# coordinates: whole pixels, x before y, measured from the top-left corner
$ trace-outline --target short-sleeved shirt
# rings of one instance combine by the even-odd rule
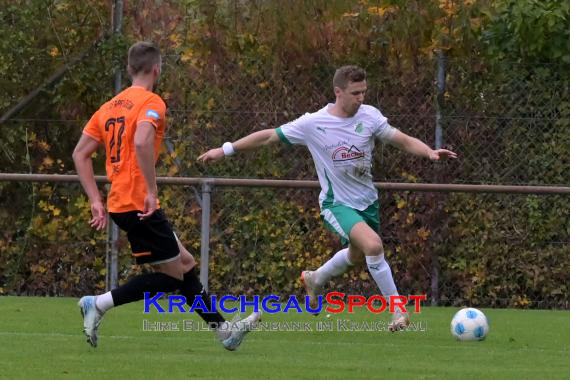
[[[388,124],[387,120],[378,109],[369,105],[362,105],[354,116],[345,118],[338,117],[329,113],[329,108],[334,105],[329,104],[315,113],[308,113],[293,121],[278,127],[276,131],[281,140],[289,144],[301,144],[307,146],[313,158],[321,188],[319,199],[321,209],[334,204],[342,204],[357,210],[363,211],[375,202],[378,198],[377,191],[373,184],[371,169],[372,165],[372,156],[376,138],[387,143],[393,138],[396,130]]]
[[[165,115],[166,106],[163,100],[156,94],[141,87],[133,86],[126,89],[104,104],[99,109],[91,118],[82,132],[106,146],[106,170],[107,176],[111,183],[111,187],[107,202],[108,210],[115,213],[144,210],[144,202],[147,192],[145,180],[137,162],[134,140],[135,133],[138,125],[142,122],[149,122],[155,129],[155,161],[157,158],[166,127]]]

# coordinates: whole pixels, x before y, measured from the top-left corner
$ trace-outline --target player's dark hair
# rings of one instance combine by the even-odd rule
[[[337,69],[333,78],[333,88],[338,87],[342,89],[346,88],[350,82],[361,82],[366,80],[366,71],[358,66],[352,65],[347,65],[341,67]]]
[[[132,76],[141,73],[149,74],[155,64],[160,64],[161,60],[161,56],[159,48],[151,42],[142,41],[134,44],[129,48],[128,55],[128,62],[129,72]]]

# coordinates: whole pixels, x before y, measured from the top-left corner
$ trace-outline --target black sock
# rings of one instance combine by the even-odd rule
[[[192,306],[197,294],[200,295],[208,310],[211,311],[212,307],[210,296],[205,290],[196,274],[195,268],[184,274],[184,282],[180,289],[181,293],[186,299],[188,305]],[[218,312],[212,313],[206,313],[200,309],[195,309],[199,316],[206,322],[211,325],[215,323],[219,326],[225,322],[225,318]]]
[[[125,284],[111,291],[113,301],[115,306],[137,301],[144,299],[144,293],[147,292],[154,296],[158,292],[171,292],[180,288],[182,284],[182,281],[160,272],[152,273],[141,275],[135,277]]]

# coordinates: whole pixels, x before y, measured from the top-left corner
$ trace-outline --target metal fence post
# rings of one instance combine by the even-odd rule
[[[106,291],[110,291],[118,286],[118,251],[119,229],[117,225],[112,220],[108,214],[107,219],[107,233],[106,256]],[[107,185],[107,194],[109,189],[109,185]]]
[[[201,227],[201,244],[200,267],[200,280],[206,291],[208,291],[208,279],[209,257],[210,222],[211,210],[211,196],[212,186],[210,183],[204,182],[201,189],[202,202]]]
[[[442,111],[444,100],[445,89],[446,83],[445,79],[446,75],[446,61],[444,52],[441,50],[437,50],[437,79],[436,77],[437,84],[436,109],[436,118],[435,141],[435,148],[440,149],[443,145]]]
[[[445,97],[446,77],[446,61],[444,52],[441,50],[437,50],[437,72],[436,77],[437,89],[436,102],[435,145],[435,149],[441,149],[443,145],[442,111]],[[439,260],[437,252],[431,251],[431,280],[430,284],[431,298],[431,305],[436,306],[439,301]],[[439,182],[441,175],[441,166],[436,164],[435,168],[436,182]],[[439,202],[439,196],[436,196],[436,202]]]
[[[107,268],[106,283],[107,292],[118,286],[118,252],[119,228],[108,216],[108,223],[109,227],[108,231],[107,254],[107,260],[106,264]],[[122,31],[123,0],[116,0],[113,2],[112,23],[112,30],[115,35],[120,35]],[[116,67],[114,74],[114,93],[117,94],[122,90],[122,76],[120,67]]]
[[[119,227],[113,222],[111,222],[111,240],[110,263],[109,274],[110,278],[108,291],[118,287],[118,249],[119,231]]]

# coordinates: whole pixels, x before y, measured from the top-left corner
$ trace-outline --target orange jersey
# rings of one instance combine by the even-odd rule
[[[156,94],[141,87],[129,87],[101,106],[97,112],[93,115],[85,127],[83,133],[105,145],[106,157],[106,168],[107,176],[111,183],[111,187],[107,202],[108,211],[116,213],[139,210],[144,210],[144,200],[147,193],[145,180],[137,162],[134,139],[137,126],[142,122],[150,122],[156,130],[155,139],[155,161],[157,158],[166,127],[165,116],[166,106],[163,100]]]

